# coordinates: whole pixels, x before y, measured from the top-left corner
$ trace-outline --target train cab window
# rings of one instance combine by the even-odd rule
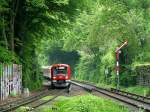
[[[62,74],[66,75],[67,73],[67,67],[55,67],[54,69],[54,73],[53,74],[55,75]]]

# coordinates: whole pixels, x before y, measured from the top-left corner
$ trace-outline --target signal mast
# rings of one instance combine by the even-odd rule
[[[121,49],[125,46],[128,45],[128,41],[126,41],[122,44],[121,45],[119,48],[118,46],[115,52],[116,54],[116,66],[117,80],[117,89],[119,89],[120,82],[119,75],[120,68],[119,63],[119,54],[121,53]]]

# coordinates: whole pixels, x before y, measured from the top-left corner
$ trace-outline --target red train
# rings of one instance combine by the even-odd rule
[[[54,87],[69,87],[70,85],[70,75],[71,73],[70,66],[66,64],[56,64],[52,65],[50,69],[51,79],[51,86]]]

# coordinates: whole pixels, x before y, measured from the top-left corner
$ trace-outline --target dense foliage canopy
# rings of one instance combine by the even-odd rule
[[[114,84],[116,79],[115,66],[115,50],[120,44],[126,40],[128,40],[128,46],[123,49],[123,52],[128,53],[128,63],[122,65],[126,70],[121,72],[121,81],[123,85],[133,84],[132,80],[132,68],[134,64],[141,63],[150,63],[150,23],[149,25],[150,17],[150,0],[0,0],[0,61],[6,63],[21,63],[23,66],[23,81],[25,87],[34,88],[39,88],[41,84],[40,65],[46,65],[56,63],[66,63],[71,64],[72,68],[74,68],[76,72],[72,71],[75,76],[79,78],[102,83]],[[109,73],[105,74],[105,69],[108,69]]]

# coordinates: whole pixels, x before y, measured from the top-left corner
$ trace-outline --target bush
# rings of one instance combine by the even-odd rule
[[[0,46],[0,62],[5,63],[14,63],[12,62],[16,63],[19,63],[19,58],[15,53],[8,50],[3,47]]]

